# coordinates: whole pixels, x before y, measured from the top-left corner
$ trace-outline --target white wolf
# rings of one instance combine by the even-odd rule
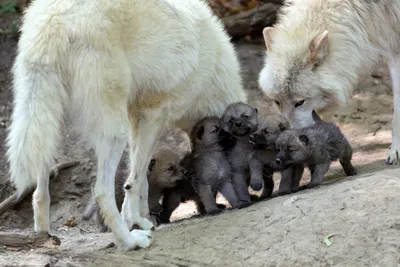
[[[296,127],[302,127],[312,124],[312,109],[328,114],[340,106],[346,105],[353,89],[358,84],[359,74],[364,70],[369,70],[381,55],[387,60],[391,75],[393,91],[394,109],[392,128],[392,143],[387,154],[386,164],[400,164],[399,154],[400,150],[400,0],[291,0],[286,2],[280,13],[277,24],[273,27],[268,27],[263,30],[264,39],[267,47],[267,55],[264,67],[260,73],[259,82],[261,89],[279,105],[282,112],[292,123]]]
[[[112,231],[120,248],[125,250],[150,246],[152,224],[148,219],[148,186],[146,174],[148,164],[161,131],[168,125],[180,127],[188,131],[197,120],[208,115],[221,115],[230,103],[247,100],[242,87],[239,64],[232,44],[222,25],[205,2],[198,0],[67,0],[35,0],[24,15],[13,73],[14,77],[14,107],[9,135],[7,140],[11,177],[19,193],[36,184],[36,189],[33,195],[35,231],[49,231],[49,171],[61,137],[61,129],[64,113],[69,113],[76,128],[95,150],[97,157],[97,176],[94,193],[104,216],[104,222]],[[127,141],[130,145],[131,172],[124,186],[126,192],[121,217],[116,207],[114,195],[114,175]],[[128,230],[135,224],[145,230]]]

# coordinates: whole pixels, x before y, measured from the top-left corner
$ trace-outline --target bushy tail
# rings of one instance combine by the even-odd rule
[[[7,155],[10,165],[11,180],[20,194],[29,187],[36,185],[39,179],[48,179],[49,171],[53,162],[61,136],[61,125],[63,118],[63,106],[67,97],[66,93],[59,74],[56,68],[47,66],[43,67],[39,65],[31,64],[20,53],[16,59],[13,70],[14,80],[14,105],[11,123],[6,143],[8,147]]]

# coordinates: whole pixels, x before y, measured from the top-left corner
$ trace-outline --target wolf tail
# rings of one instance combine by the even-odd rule
[[[312,117],[315,123],[319,123],[323,121],[322,120],[318,114],[317,114],[315,110],[313,110],[312,113]]]
[[[49,171],[54,161],[53,157],[57,151],[57,147],[61,138],[61,124],[63,121],[63,107],[66,102],[67,94],[61,80],[61,78],[55,66],[29,64],[25,57],[20,53],[16,59],[13,69],[14,82],[13,86],[14,100],[14,104],[8,136],[6,141],[8,149],[7,155],[10,166],[10,179],[15,186],[19,195],[28,188],[33,186],[49,177]]]

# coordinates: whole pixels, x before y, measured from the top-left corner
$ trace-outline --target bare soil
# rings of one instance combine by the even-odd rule
[[[372,75],[365,76],[358,87],[349,106],[338,111],[334,117],[354,147],[353,162],[360,174],[351,178],[345,176],[338,163],[334,163],[326,178],[324,185],[316,189],[257,203],[245,209],[225,212],[218,216],[186,219],[196,214],[193,203],[182,204],[173,214],[174,224],[159,226],[154,233],[154,242],[149,249],[121,253],[113,247],[107,247],[113,240],[112,233],[99,233],[94,220],[82,221],[81,216],[90,195],[90,190],[96,175],[96,162],[93,154],[68,127],[68,121],[64,130],[64,138],[57,161],[77,159],[81,161],[79,166],[66,170],[51,182],[51,231],[61,239],[61,245],[30,249],[5,247],[0,247],[0,266],[170,266],[242,266],[246,265],[257,266],[400,266],[400,166],[385,166],[386,151],[391,142],[391,123],[393,110],[390,79],[386,67],[377,65]],[[14,191],[8,182],[8,167],[6,163],[4,145],[12,107],[11,77],[9,73],[15,54],[17,41],[15,34],[0,34],[0,202]],[[274,109],[270,101],[263,98],[258,88],[257,79],[263,61],[264,49],[262,40],[258,39],[251,43],[241,40],[235,42],[242,64],[243,76],[250,103],[265,111]],[[31,200],[28,198],[15,208],[0,216],[0,232],[18,230],[21,234],[33,228]],[[172,130],[163,136],[162,143],[172,146],[182,152],[188,149],[188,138],[179,132]],[[5,25],[17,17],[13,14],[0,16],[0,25]],[[330,238],[332,245],[328,247],[323,241],[324,235],[336,234]],[[65,225],[71,215],[75,217],[76,226]],[[307,183],[309,179],[308,172],[302,182]],[[278,185],[279,174],[275,178]],[[221,196],[218,201],[225,202]]]

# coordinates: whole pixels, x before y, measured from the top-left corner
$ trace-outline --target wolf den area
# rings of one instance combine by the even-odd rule
[[[58,236],[42,242],[32,234],[33,226],[32,200],[30,195],[0,216],[0,266],[247,266],[400,266],[400,167],[385,165],[386,152],[391,142],[391,131],[393,100],[389,72],[385,65],[377,65],[372,73],[364,76],[354,93],[349,105],[335,113],[334,119],[348,139],[354,150],[352,162],[359,172],[356,176],[346,177],[338,162],[334,162],[325,177],[323,185],[315,189],[303,190],[293,194],[271,198],[239,210],[227,210],[216,216],[198,216],[193,202],[182,203],[173,213],[170,224],[161,224],[153,233],[153,244],[148,248],[124,253],[116,250],[111,232],[101,233],[96,225],[95,219],[83,220],[82,215],[89,200],[96,175],[96,162],[93,154],[69,127],[68,117],[63,131],[63,141],[56,161],[60,163],[73,161],[69,168],[60,169],[50,181],[51,203],[51,234]],[[0,31],[0,203],[15,191],[10,184],[5,143],[13,105],[10,70],[16,53],[17,38],[13,30]],[[251,105],[263,112],[273,111],[276,107],[274,102],[263,97],[257,83],[266,50],[260,31],[258,37],[237,39],[234,43],[240,59],[244,85]],[[160,143],[172,147],[177,153],[185,153],[189,148],[188,137],[178,130],[172,129],[163,134]],[[11,25],[19,14],[11,13],[0,14],[0,25]],[[300,184],[307,184],[311,175],[306,171]],[[278,188],[280,176],[277,172],[274,176],[275,192]],[[121,165],[117,175],[127,175],[126,166]],[[223,204],[228,202],[219,194],[216,202]]]

